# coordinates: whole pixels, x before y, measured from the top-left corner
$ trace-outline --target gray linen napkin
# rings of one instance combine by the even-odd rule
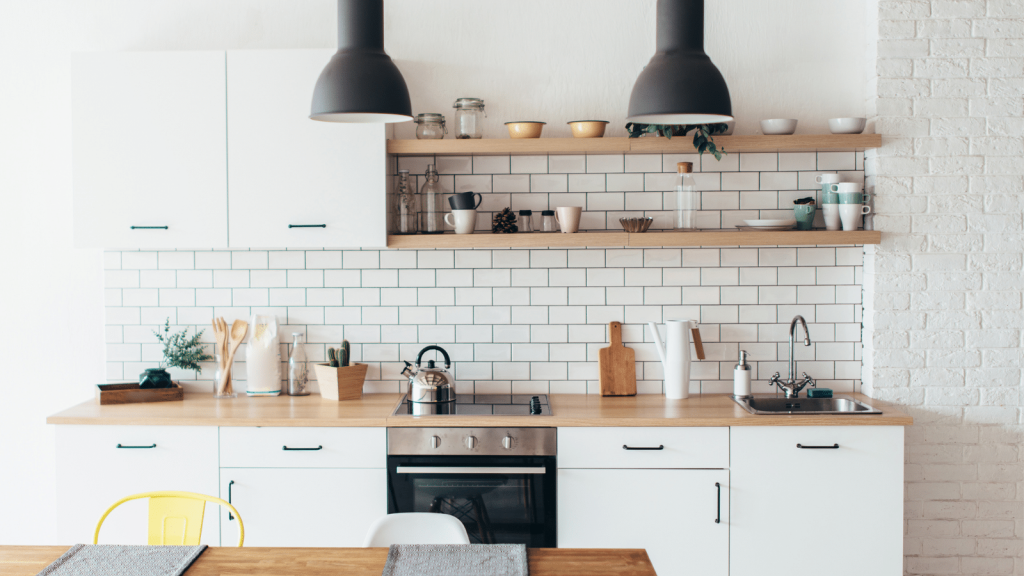
[[[528,576],[528,571],[526,547],[520,544],[472,544],[468,545],[391,545],[382,576]]]
[[[77,544],[41,572],[37,576],[181,576],[207,547],[206,545],[188,546],[107,545],[91,545]]]

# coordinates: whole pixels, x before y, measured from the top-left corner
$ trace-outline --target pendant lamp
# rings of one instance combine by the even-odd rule
[[[632,90],[627,117],[630,122],[673,125],[718,123],[733,120],[729,91],[723,76],[704,51],[704,0],[657,0],[657,23],[656,52],[639,76]]]
[[[412,120],[411,102],[407,86],[398,68],[384,50],[384,11],[383,0],[338,0],[338,50],[321,73],[314,89],[310,118],[318,121],[360,123],[392,123]]]

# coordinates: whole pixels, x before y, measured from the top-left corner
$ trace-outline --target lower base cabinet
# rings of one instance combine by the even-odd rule
[[[372,523],[387,513],[386,482],[386,469],[272,468],[221,468],[220,473],[220,497],[231,502],[241,513],[245,529],[245,547],[361,547]],[[238,537],[238,522],[229,519],[227,510],[221,510],[221,545],[233,546]]]
[[[560,469],[558,473],[558,546],[564,548],[645,548],[659,576],[729,576],[729,470],[631,469]]]

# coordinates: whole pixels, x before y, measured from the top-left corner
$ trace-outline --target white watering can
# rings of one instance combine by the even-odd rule
[[[663,343],[656,323],[652,322],[648,323],[656,344],[656,348],[663,365],[664,375],[664,388],[665,396],[669,399],[684,399],[688,398],[691,362],[690,343],[690,332],[692,331],[698,359],[704,359],[703,347],[697,327],[698,323],[693,320],[666,320],[666,344]]]

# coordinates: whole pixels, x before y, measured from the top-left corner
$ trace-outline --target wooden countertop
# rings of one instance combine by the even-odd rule
[[[401,397],[397,394],[366,394],[359,400],[339,402],[324,400],[318,395],[299,397],[249,398],[244,396],[218,401],[208,394],[187,394],[184,401],[100,406],[93,399],[48,417],[47,423],[69,425],[153,425],[307,427],[491,427],[499,426],[538,427],[677,427],[879,425],[907,426],[913,424],[913,418],[889,404],[858,394],[848,395],[882,410],[882,415],[751,415],[724,394],[695,396],[685,400],[669,400],[661,395],[640,395],[633,397],[608,397],[568,394],[548,395],[554,415],[547,417],[496,416],[391,416]]]
[[[335,576],[341,574],[348,576],[378,576],[382,573],[388,552],[388,548],[245,548],[209,547],[186,572],[184,576],[268,575],[279,576]],[[530,576],[657,576],[646,552],[641,549],[553,549],[528,549],[528,565]],[[7,576],[34,576],[68,550],[69,546],[0,546],[0,574]]]

